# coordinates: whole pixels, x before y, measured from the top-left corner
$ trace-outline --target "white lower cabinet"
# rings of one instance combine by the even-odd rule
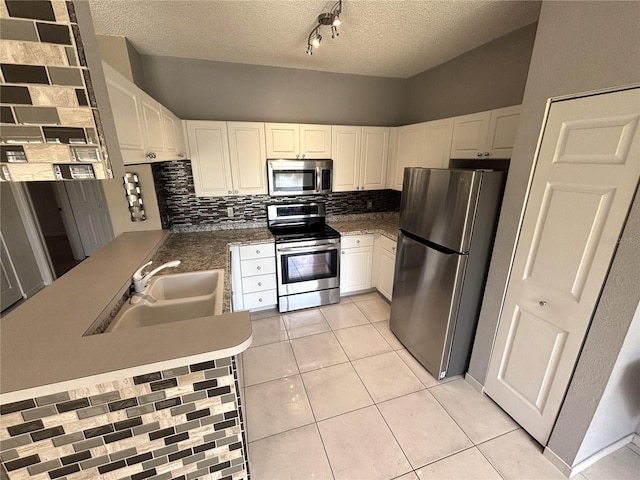
[[[232,297],[232,311],[251,310],[257,310],[274,307],[277,303],[277,284],[276,279],[275,248],[274,242],[268,243],[231,247],[231,275]]]
[[[342,295],[372,288],[372,272],[373,254],[374,234],[367,234],[365,235],[350,235],[342,236],[341,241],[340,287]]]
[[[374,244],[374,270],[373,274],[374,278],[374,286],[384,297],[391,301],[392,297],[394,276],[396,253],[396,242],[382,235],[377,235]]]

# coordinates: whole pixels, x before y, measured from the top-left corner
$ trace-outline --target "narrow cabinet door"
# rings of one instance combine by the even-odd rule
[[[424,148],[421,154],[419,166],[429,168],[448,168],[449,158],[454,125],[454,118],[432,121],[424,123]]]
[[[231,168],[234,190],[234,194],[244,195],[267,194],[266,175],[266,152],[264,124],[255,122],[227,122]]]
[[[151,97],[141,91],[138,91],[143,114],[145,138],[145,146],[148,154],[155,154],[155,158],[150,155],[149,160],[156,160],[158,155],[165,151],[165,144],[163,132],[163,121],[159,103]]]
[[[362,127],[344,126],[333,126],[332,131],[332,150],[331,157],[333,160],[333,191],[354,191],[359,189],[361,145],[361,139]]]
[[[489,158],[502,159],[510,159],[511,157],[517,131],[521,109],[521,104],[515,106],[492,110],[489,125],[487,143],[486,147]]]
[[[331,146],[331,125],[322,125],[302,124],[299,126],[300,136],[300,153],[302,158],[321,159],[326,159],[330,157],[332,151]]]
[[[385,127],[362,127],[362,139],[360,181],[360,186],[362,190],[376,190],[385,188],[387,165],[387,156],[389,140],[389,128]]]
[[[299,124],[277,123],[265,123],[266,138],[267,158],[281,158],[294,159],[299,156]]]
[[[230,168],[228,139],[226,122],[202,121],[187,121],[187,133],[189,146],[191,154],[192,169],[194,178],[194,185],[196,196],[202,197],[213,196],[223,196],[233,194],[232,179]]]
[[[486,139],[489,126],[490,115],[490,111],[455,117],[453,137],[450,154],[450,158],[455,159],[462,159],[483,158],[485,152]]]

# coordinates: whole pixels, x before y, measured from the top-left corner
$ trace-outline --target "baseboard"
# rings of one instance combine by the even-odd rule
[[[640,437],[638,434],[634,434],[633,438],[630,444],[629,443],[629,447],[633,450],[639,455],[640,455]]]
[[[480,393],[483,394],[485,393],[484,388],[484,386],[477,380],[467,372],[464,377],[465,381],[469,384],[476,390]]]
[[[565,475],[569,478],[579,473],[592,465],[598,461],[623,447],[633,442],[635,442],[638,435],[630,434],[597,452],[581,462],[573,466],[567,464],[551,450],[547,446],[544,450],[543,455],[561,471]]]
[[[25,298],[30,298],[45,287],[46,286],[44,282],[40,280],[40,282],[33,286],[32,288],[25,292]]]

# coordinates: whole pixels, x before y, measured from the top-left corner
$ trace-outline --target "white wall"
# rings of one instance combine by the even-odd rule
[[[640,303],[636,312],[606,387],[591,423],[573,464],[578,464],[604,448],[633,433],[636,425],[640,422]]]

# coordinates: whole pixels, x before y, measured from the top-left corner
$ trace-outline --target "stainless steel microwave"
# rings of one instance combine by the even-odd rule
[[[269,195],[274,196],[294,195],[327,194],[331,192],[332,180],[332,160],[328,159],[311,160],[267,159],[268,187]]]

